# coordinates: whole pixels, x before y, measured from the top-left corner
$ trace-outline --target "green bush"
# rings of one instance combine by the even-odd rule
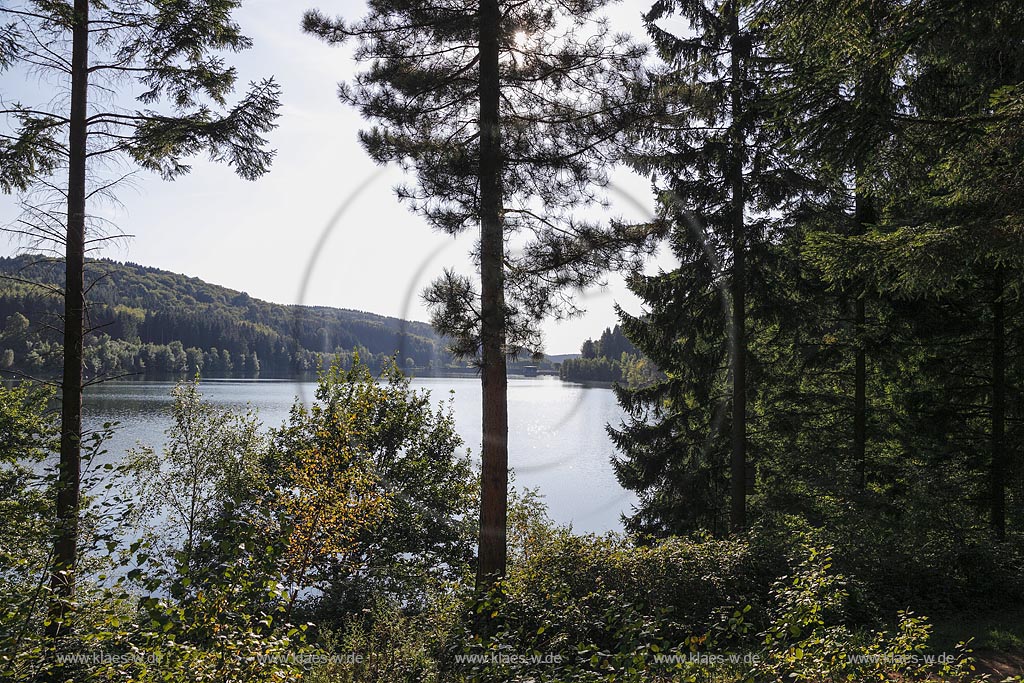
[[[984,528],[958,529],[951,526],[939,526],[922,519],[910,518],[887,522],[852,512],[836,517],[815,532],[819,542],[834,547],[836,566],[851,579],[850,594],[856,605],[856,619],[866,624],[886,616],[885,611],[900,608],[937,615],[952,612],[1003,608],[1011,604],[1024,605],[1024,547],[1021,538],[1012,537],[1004,542],[996,542]]]
[[[430,683],[441,680],[438,663],[445,636],[450,632],[458,614],[459,602],[452,591],[436,590],[424,609],[411,613],[388,599],[379,599],[359,613],[352,615],[340,630],[321,633],[317,643],[320,662],[308,669],[304,679],[310,683]]]
[[[849,580],[834,569],[829,548],[818,550],[810,533],[797,534],[786,544],[763,529],[746,538],[725,541],[706,538],[672,539],[640,548],[618,537],[574,536],[565,530],[548,535],[522,565],[513,568],[505,582],[471,605],[444,658],[447,672],[467,680],[650,681],[824,681],[883,680],[891,676],[923,681],[940,674],[945,681],[962,680],[971,670],[966,645],[954,660],[940,660],[926,651],[931,625],[923,618],[901,611],[892,630],[862,628],[850,622]]]
[[[548,532],[524,553],[522,562],[512,567],[503,585],[473,606],[447,660],[453,671],[492,681],[525,669],[532,675],[579,680],[641,672],[650,668],[655,656],[681,652],[709,638],[737,641],[746,635],[732,614],[740,612],[744,627],[751,614],[767,609],[764,600],[772,581],[785,565],[765,547],[742,540],[718,540],[707,537],[675,538],[640,546],[618,536],[577,536],[564,529]],[[501,665],[503,654],[532,659]],[[486,639],[472,634],[486,629]]]

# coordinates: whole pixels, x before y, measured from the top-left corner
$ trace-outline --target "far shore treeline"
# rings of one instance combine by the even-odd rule
[[[155,268],[103,259],[89,261],[87,267],[96,283],[89,291],[91,322],[85,345],[85,373],[90,376],[129,374],[148,377],[174,375],[221,377],[284,377],[317,372],[326,358],[340,357],[348,363],[356,352],[365,364],[378,368],[382,360],[395,354],[404,368],[440,368],[453,363],[443,340],[428,325],[358,311],[314,306],[290,306],[261,301],[241,292]],[[47,376],[59,371],[62,359],[58,317],[63,301],[51,288],[62,286],[63,264],[35,255],[0,259],[0,368],[36,376]]]
[[[157,268],[105,259],[90,260],[86,266],[95,282],[89,292],[91,322],[84,346],[84,370],[87,377],[118,376],[142,379],[201,376],[211,378],[282,378],[313,376],[337,359],[348,368],[357,353],[363,365],[379,371],[392,356],[404,370],[419,374],[476,375],[474,363],[456,360],[448,350],[448,342],[428,324],[359,311],[320,306],[282,305],[253,298],[249,294]],[[58,375],[63,360],[59,316],[63,302],[56,290],[63,286],[63,263],[37,254],[26,254],[15,257],[0,257],[0,372],[5,378],[30,377],[41,379]],[[523,373],[531,365],[553,375],[557,371],[556,358],[535,360],[527,358],[510,364],[511,374]]]

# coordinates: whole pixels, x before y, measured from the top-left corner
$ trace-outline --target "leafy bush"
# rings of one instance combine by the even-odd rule
[[[292,510],[293,524],[297,512],[319,530],[318,548],[333,547],[332,552],[320,552],[308,568],[308,579],[319,593],[303,604],[311,618],[339,627],[348,615],[373,606],[380,596],[408,604],[423,604],[432,585],[462,579],[469,574],[476,534],[477,479],[468,452],[460,452],[463,442],[456,432],[450,404],[435,409],[428,392],[415,390],[393,361],[376,377],[357,360],[348,370],[335,363],[320,379],[314,404],[308,408],[296,402],[285,425],[271,433],[273,456],[268,465],[268,477],[277,493],[301,491]],[[332,490],[346,493],[348,520],[329,526],[322,503]]]
[[[900,608],[937,615],[949,612],[998,609],[1010,604],[1024,605],[1024,546],[1021,538],[1012,537],[1004,542],[996,542],[984,528],[960,528],[911,515],[897,520],[879,520],[856,509],[835,516],[815,531],[819,543],[833,547],[836,566],[852,581],[849,590],[858,610],[854,617],[865,624],[885,616],[886,609]],[[784,528],[792,528],[794,524],[791,517]]]
[[[151,591],[141,599],[126,592],[107,591],[108,604],[115,599],[134,608],[126,615],[111,615],[96,627],[82,630],[80,652],[104,654],[102,660],[89,662],[89,680],[130,681],[141,683],[183,680],[240,683],[253,683],[295,680],[301,673],[302,656],[311,650],[305,645],[307,625],[292,625],[287,616],[287,595],[280,584],[281,562],[279,550],[249,541],[238,542],[238,535],[228,548],[198,548],[199,553],[223,558],[219,564],[198,565],[184,552],[176,553],[172,582],[165,586],[158,578],[166,572],[146,571],[163,560],[140,553],[140,564],[127,575]],[[224,538],[234,531],[244,538],[245,529],[225,529]]]
[[[930,627],[926,619],[900,611],[893,631],[865,629],[849,624],[847,579],[834,571],[829,549],[816,549],[808,534],[772,547],[787,560],[780,565],[770,557],[770,547],[751,538],[726,541],[704,538],[672,539],[647,547],[635,547],[618,537],[576,537],[563,530],[546,541],[525,565],[514,568],[505,582],[474,603],[445,658],[452,674],[474,680],[509,680],[517,677],[565,681],[759,681],[778,680],[837,681],[877,679],[928,680],[937,675],[948,681],[963,679],[972,670],[965,645],[956,660],[941,660],[926,653]],[[779,568],[767,587],[763,579]]]
[[[832,559],[828,551],[810,547],[794,575],[781,577],[771,591],[774,603],[768,628],[763,634],[763,653],[753,671],[754,677],[765,676],[778,680],[811,681],[884,680],[898,675],[902,680],[929,680],[938,672],[944,681],[963,680],[973,669],[967,656],[966,645],[961,645],[962,653],[953,661],[928,659],[927,646],[931,628],[926,619],[901,610],[895,631],[855,631],[843,622],[843,608],[847,597],[845,577],[832,571]]]
[[[321,663],[309,669],[305,679],[311,683],[429,683],[442,680],[438,664],[445,637],[449,633],[458,615],[459,601],[454,599],[455,591],[437,590],[424,608],[411,613],[388,599],[380,599],[348,620],[341,630],[322,633],[318,641]]]
[[[124,465],[103,465],[98,476],[86,467],[85,480],[105,486],[104,495],[86,498],[81,527],[82,561],[77,573],[78,591],[58,641],[46,636],[52,475],[47,474],[56,441],[53,422],[46,417],[46,396],[27,387],[0,390],[0,435],[4,436],[0,477],[0,509],[14,517],[0,532],[0,582],[6,608],[0,616],[0,657],[3,680],[282,681],[331,672],[310,666],[332,651],[312,648],[309,627],[298,623],[304,614],[319,613],[321,625],[337,625],[338,642],[325,638],[321,646],[359,650],[369,659],[347,673],[361,680],[421,680],[433,670],[439,648],[426,634],[444,611],[445,585],[468,575],[474,529],[475,482],[468,454],[462,455],[449,408],[435,409],[426,392],[414,392],[393,363],[379,379],[358,363],[345,371],[337,364],[321,378],[316,403],[308,409],[297,403],[284,427],[267,436],[253,415],[218,410],[203,401],[195,382],[174,389],[173,422],[163,454],[142,448]],[[146,502],[153,533],[136,538],[127,522],[134,500]],[[351,598],[361,586],[374,598],[364,613]],[[87,456],[101,453],[106,427],[84,448]]]
[[[267,492],[262,462],[267,457],[268,445],[255,414],[250,410],[240,413],[218,408],[204,401],[197,381],[180,382],[171,392],[173,423],[166,433],[167,439],[161,453],[145,445],[130,452],[128,466],[135,474],[132,494],[146,510],[145,520],[163,553],[183,552],[190,559],[195,546],[208,536],[211,527],[223,518],[237,513],[237,508]]]

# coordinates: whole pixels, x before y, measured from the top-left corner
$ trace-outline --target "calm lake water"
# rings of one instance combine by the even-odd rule
[[[605,424],[617,425],[623,416],[611,390],[568,384],[552,377],[530,378],[510,378],[508,395],[510,427],[509,456],[517,487],[538,488],[548,506],[550,516],[559,524],[571,524],[576,532],[601,532],[621,529],[620,514],[629,510],[636,497],[619,486],[609,460],[615,451],[605,431]],[[159,447],[170,424],[170,392],[174,382],[134,381],[105,383],[88,388],[85,396],[85,418],[88,426],[108,421],[121,423],[107,447],[110,458],[118,458],[137,444]],[[267,380],[204,380],[200,388],[206,400],[221,407],[241,408],[250,403],[264,425],[277,427],[283,422],[296,397],[311,401],[316,385],[310,382]],[[436,403],[452,398],[457,429],[475,458],[479,455],[481,439],[480,382],[474,378],[425,378],[412,380],[412,387],[427,389]]]

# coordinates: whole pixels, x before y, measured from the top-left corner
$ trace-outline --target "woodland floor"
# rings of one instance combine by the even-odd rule
[[[971,645],[976,662],[978,675],[989,674],[991,681],[999,682],[1008,677],[1024,675],[1024,606],[1008,610],[954,615],[949,617],[936,619],[931,648],[938,652],[953,652],[957,642],[973,636],[974,640]]]

